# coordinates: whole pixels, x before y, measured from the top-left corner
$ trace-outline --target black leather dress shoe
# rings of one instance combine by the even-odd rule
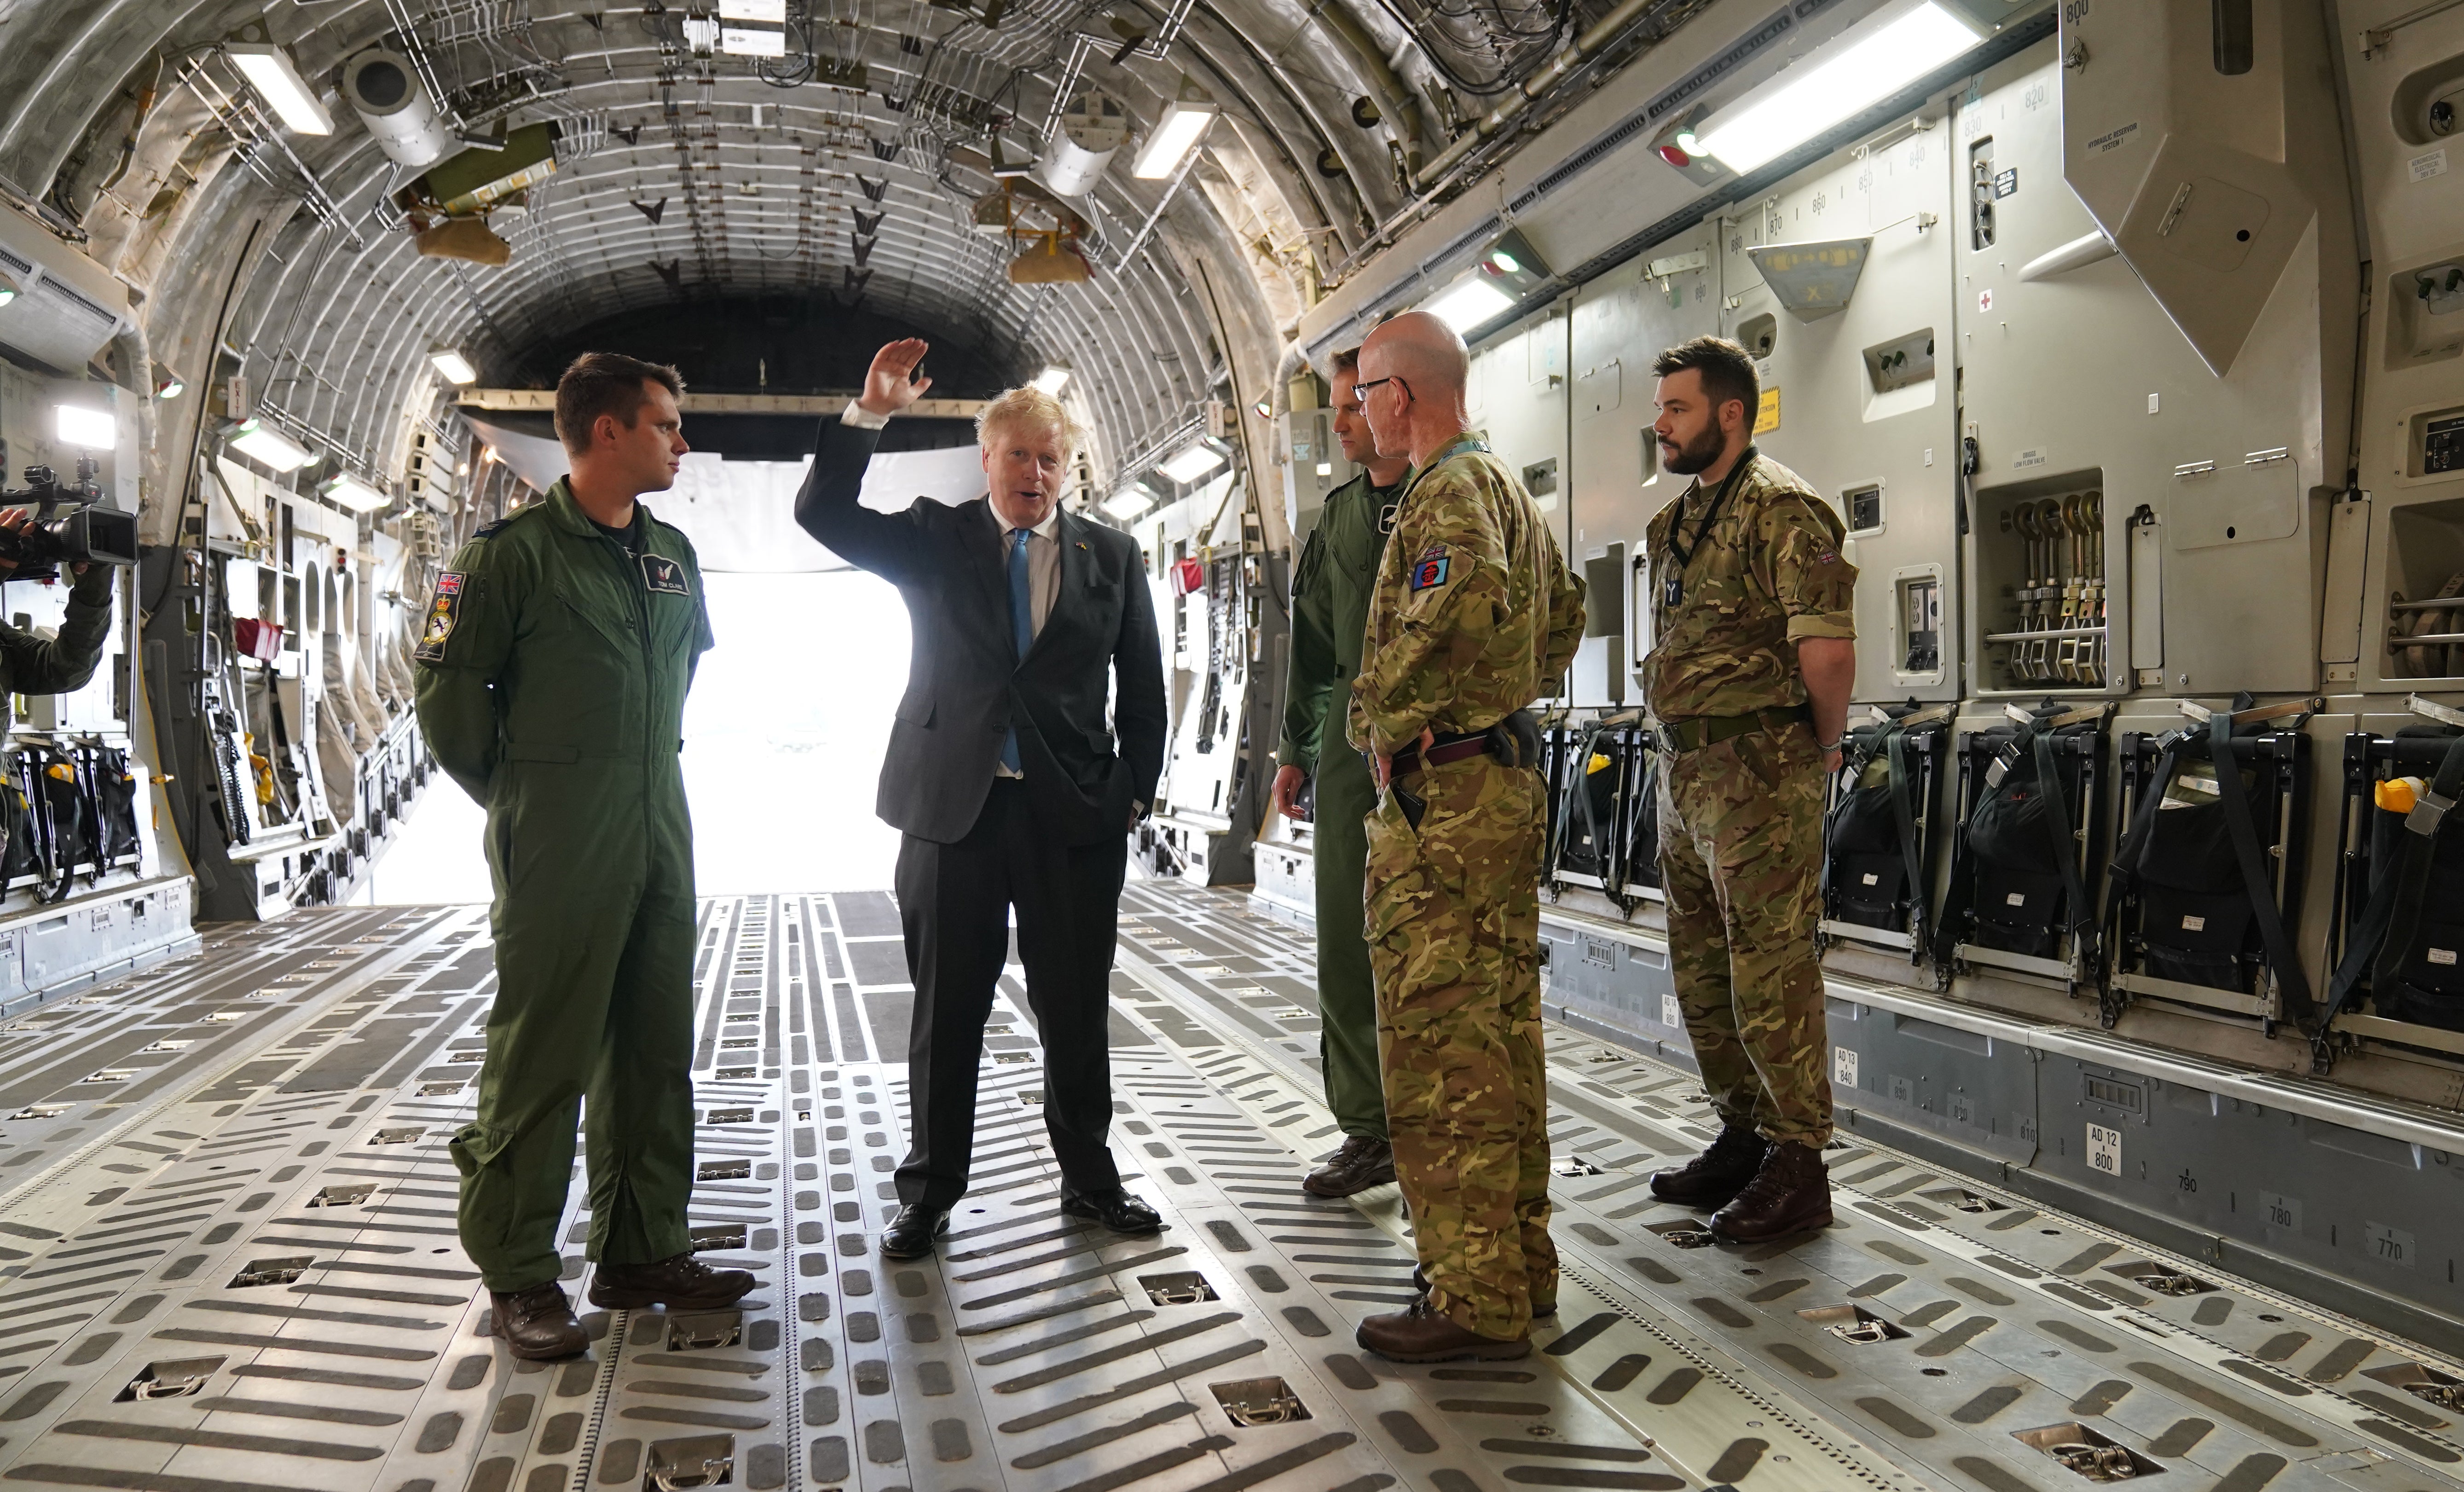
[[[651,1263],[602,1263],[596,1271],[587,1296],[594,1305],[610,1309],[639,1309],[660,1304],[676,1310],[718,1309],[736,1304],[756,1285],[755,1276],[746,1270],[715,1270],[689,1252]]]
[[[1116,1188],[1110,1191],[1064,1197],[1060,1207],[1065,1215],[1098,1221],[1112,1232],[1134,1236],[1155,1235],[1162,1230],[1162,1219],[1154,1209],[1123,1189]]]
[[[576,1355],[585,1350],[589,1342],[558,1281],[551,1281],[517,1292],[492,1292],[494,1330],[505,1340],[516,1356],[531,1360],[552,1360]]]
[[[913,1260],[928,1256],[933,1252],[935,1240],[948,1230],[949,1215],[947,1209],[933,1209],[909,1204],[900,1209],[880,1237],[879,1252],[885,1257],[895,1260]]]

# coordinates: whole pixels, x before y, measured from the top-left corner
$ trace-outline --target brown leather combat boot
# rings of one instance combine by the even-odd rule
[[[1735,1198],[1712,1217],[1709,1227],[1715,1238],[1730,1243],[1759,1242],[1831,1224],[1833,1216],[1827,1171],[1818,1150],[1793,1140],[1772,1145],[1759,1172]]]
[[[1483,1336],[1456,1325],[1447,1315],[1432,1306],[1425,1295],[1405,1311],[1367,1318],[1356,1328],[1355,1341],[1361,1349],[1400,1363],[1431,1363],[1463,1359],[1512,1360],[1528,1356],[1531,1348],[1528,1335],[1504,1340]]]
[[[1707,1150],[1679,1168],[1653,1174],[1649,1184],[1652,1194],[1661,1200],[1683,1206],[1720,1208],[1731,1202],[1754,1177],[1771,1147],[1749,1128],[1726,1126]]]
[[[754,1287],[756,1279],[749,1271],[713,1269],[689,1252],[651,1263],[602,1263],[597,1267],[588,1294],[593,1304],[608,1309],[642,1308],[660,1304],[676,1310],[712,1309],[732,1306]]]
[[[1302,1180],[1302,1189],[1313,1196],[1329,1198],[1347,1197],[1375,1186],[1394,1182],[1396,1178],[1391,1144],[1384,1140],[1363,1135],[1349,1135],[1340,1149]]]
[[[515,1355],[528,1360],[552,1360],[576,1355],[585,1350],[589,1342],[558,1281],[551,1281],[516,1292],[492,1292],[494,1331],[504,1339]]]

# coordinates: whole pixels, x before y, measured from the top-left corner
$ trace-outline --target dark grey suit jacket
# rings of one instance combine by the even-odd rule
[[[877,797],[877,815],[904,832],[943,844],[962,839],[982,810],[1005,732],[1016,724],[1027,796],[1040,824],[1074,845],[1125,837],[1136,804],[1153,803],[1163,761],[1168,725],[1158,635],[1141,551],[1131,536],[1066,513],[1060,516],[1060,593],[1023,659],[1015,647],[1001,523],[984,497],[955,507],[923,498],[894,515],[862,508],[857,497],[879,434],[830,418],[821,424],[814,462],[794,507],[799,526],[845,559],[898,586],[912,617],[910,683],[896,711]]]

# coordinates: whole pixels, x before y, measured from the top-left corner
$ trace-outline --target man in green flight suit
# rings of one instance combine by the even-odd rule
[[[735,1303],[754,1284],[750,1273],[711,1269],[693,1256],[685,1210],[693,1180],[692,977],[695,909],[691,826],[678,763],[681,713],[700,652],[713,646],[693,547],[634,498],[671,487],[684,451],[674,369],[609,353],[578,358],[559,383],[555,421],[573,471],[540,500],[476,533],[439,578],[415,651],[417,713],[435,758],[486,810],[497,992],[489,1014],[476,1119],[456,1132],[449,1148],[461,1174],[459,1237],[494,1297],[495,1329],[518,1356],[541,1360],[583,1351],[588,1342],[561,1287],[557,1230],[570,1186],[579,1105],[586,1114],[593,1303],[607,1308],[711,1308]]]
[[[1404,1362],[1527,1356],[1530,1319],[1553,1312],[1559,1273],[1549,1230],[1547,1094],[1538,981],[1538,881],[1546,815],[1532,701],[1555,691],[1584,631],[1584,597],[1541,513],[1513,472],[1466,428],[1467,355],[1460,337],[1436,316],[1415,311],[1383,324],[1363,342],[1356,394],[1380,451],[1409,456],[1414,464],[1379,569],[1350,712],[1350,741],[1375,757],[1383,794],[1368,824],[1365,927],[1375,975],[1387,1110],[1397,1178],[1412,1215],[1425,1293],[1406,1311],[1366,1318],[1356,1329],[1361,1348]]]
[[[1293,583],[1293,636],[1274,803],[1288,819],[1305,819],[1297,801],[1302,785],[1314,775],[1312,846],[1322,1069],[1329,1105],[1346,1137],[1340,1149],[1302,1180],[1303,1189],[1321,1197],[1343,1197],[1396,1179],[1378,1059],[1376,1010],[1368,950],[1362,932],[1366,820],[1378,795],[1366,760],[1344,742],[1351,683],[1359,670],[1369,603],[1408,458],[1380,458],[1354,398],[1357,349],[1337,352],[1331,361],[1332,427],[1346,459],[1362,471],[1329,495],[1303,550]]]

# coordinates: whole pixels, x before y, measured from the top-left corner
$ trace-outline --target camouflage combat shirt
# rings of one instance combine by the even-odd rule
[[[1361,671],[1353,686],[1349,739],[1360,750],[1388,755],[1417,740],[1424,727],[1442,735],[1476,733],[1555,690],[1580,642],[1585,615],[1582,584],[1567,568],[1556,541],[1519,479],[1478,440],[1465,436],[1407,480],[1370,603]]]
[[[1803,704],[1808,700],[1793,645],[1804,637],[1854,639],[1853,593],[1858,570],[1842,557],[1843,530],[1839,517],[1796,474],[1749,448],[1706,535],[1695,535],[1713,494],[1697,484],[1653,517],[1647,529],[1648,584],[1655,645],[1642,664],[1649,708],[1662,721],[1734,715]],[[1672,604],[1667,588],[1673,577],[1680,581],[1680,595]]]

